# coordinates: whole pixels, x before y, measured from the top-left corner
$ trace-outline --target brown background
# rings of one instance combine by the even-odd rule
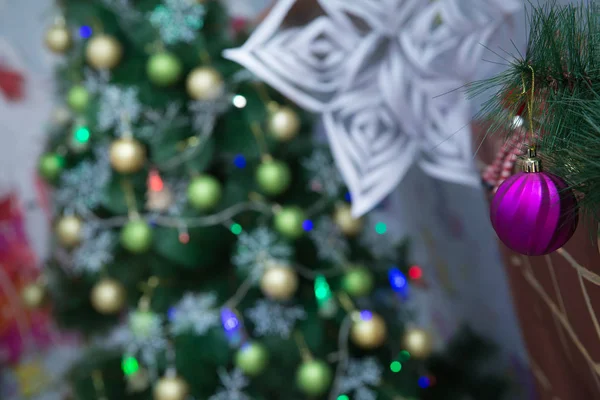
[[[592,230],[591,222],[581,218],[578,229],[573,238],[561,249],[550,255],[538,257],[521,256],[512,252],[501,244],[507,272],[516,309],[529,357],[531,368],[535,378],[540,400],[600,400],[600,293],[600,255],[597,242],[590,234]],[[490,163],[501,144],[501,139],[485,139],[478,157],[485,163]],[[481,139],[483,128],[475,127],[476,137]]]

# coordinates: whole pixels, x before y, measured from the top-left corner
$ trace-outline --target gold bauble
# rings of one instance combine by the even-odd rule
[[[81,242],[83,231],[83,222],[78,217],[74,216],[63,216],[57,223],[55,228],[55,232],[57,236],[58,240],[61,245],[65,247],[70,248],[77,246]]]
[[[412,357],[419,359],[427,358],[433,352],[433,340],[431,334],[424,329],[416,328],[409,328],[405,333],[403,340],[403,347],[410,353]]]
[[[102,314],[109,315],[119,313],[124,307],[126,303],[126,291],[122,284],[116,280],[109,278],[104,278],[97,283],[92,289],[90,297],[91,302],[95,310]]]
[[[178,377],[163,377],[158,380],[154,387],[153,394],[153,400],[185,400],[189,393],[189,387],[187,383],[182,379]]]
[[[44,285],[40,282],[35,282],[29,284],[22,288],[21,293],[21,298],[25,306],[30,309],[37,309],[41,307],[44,303],[46,299],[46,290]]]
[[[300,129],[300,119],[297,114],[292,108],[283,106],[285,107],[280,107],[269,116],[268,123],[268,132],[278,141],[286,142],[291,140],[296,137]]]
[[[348,236],[354,236],[361,232],[363,226],[363,222],[362,218],[355,218],[352,216],[351,207],[345,204],[337,207],[334,214],[334,220],[337,226],[338,226],[342,233]]]
[[[224,90],[224,82],[221,74],[216,69],[209,67],[197,67],[188,74],[186,85],[187,91],[190,97],[196,100],[215,100],[223,94]]]
[[[102,34],[103,35],[97,35],[91,38],[87,44],[86,51],[86,60],[91,66],[97,69],[111,69],[117,66],[121,60],[123,53],[123,49],[121,43],[115,38],[111,36]]]
[[[283,301],[288,300],[293,297],[298,287],[298,279],[297,274],[291,267],[280,265],[268,266],[261,279],[260,284],[261,289],[264,295],[269,298],[274,300]]]
[[[381,346],[387,340],[387,329],[386,324],[383,318],[377,314],[366,311],[362,311],[353,323],[350,335],[352,342],[359,347],[367,350],[374,349]]]
[[[126,174],[140,171],[143,167],[146,161],[146,152],[144,147],[141,143],[134,139],[125,137],[113,141],[110,148],[110,159],[111,165],[115,171]]]
[[[67,27],[64,23],[57,23],[50,28],[46,33],[45,39],[45,43],[48,49],[55,53],[59,54],[63,54],[71,48],[73,42],[71,33]]]

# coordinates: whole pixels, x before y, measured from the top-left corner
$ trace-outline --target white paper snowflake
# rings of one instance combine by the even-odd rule
[[[521,10],[522,4],[517,0],[451,0],[432,2],[421,0],[317,0],[325,14],[302,26],[283,27],[282,23],[298,0],[280,0],[242,48],[225,51],[224,56],[241,64],[304,108],[321,114],[336,162],[352,195],[354,216],[362,215],[372,209],[394,189],[415,162],[433,177],[463,184],[479,185],[479,179],[472,162],[471,137],[468,126],[471,117],[468,103],[461,91],[437,97],[460,87],[473,78],[475,61],[480,59],[488,38],[502,25],[509,14]]]
[[[340,380],[337,389],[338,393],[349,395],[353,393],[351,398],[357,400],[376,400],[377,396],[375,392],[370,387],[378,386],[381,380],[383,372],[383,368],[374,357],[369,357],[362,359],[350,359]]]
[[[203,27],[203,18],[205,14],[205,7],[193,0],[163,0],[163,4],[158,5],[148,16],[150,23],[159,30],[161,38],[165,44],[170,45],[182,42],[188,43],[192,42],[196,39],[198,30]]]
[[[254,307],[246,310],[244,315],[251,320],[254,325],[254,335],[258,337],[268,335],[275,335],[284,338],[289,338],[298,320],[302,320],[306,318],[306,312],[302,307],[298,306],[287,307],[277,303],[267,300],[261,299],[256,302]]]
[[[280,239],[278,235],[267,227],[261,226],[250,232],[243,232],[239,235],[236,250],[232,260],[233,264],[241,271],[251,276],[257,281],[262,275],[263,270],[269,262],[277,262],[286,263],[293,254],[292,247],[288,244]]]
[[[231,94],[226,94],[215,100],[209,101],[194,101],[189,103],[188,108],[192,116],[192,125],[195,131],[203,133],[212,133],[216,121],[219,115],[220,115],[227,111],[232,105]]]
[[[110,263],[114,260],[114,253],[115,245],[119,242],[116,236],[113,232],[106,230],[100,230],[92,223],[87,223],[84,227],[82,243],[73,251],[73,270],[78,273],[97,273],[106,265]]]
[[[142,114],[142,105],[138,98],[139,89],[134,87],[128,87],[124,88],[113,85],[108,85],[100,94],[98,117],[98,128],[103,131],[110,129],[115,129],[116,133],[120,134],[129,128],[129,123],[136,123]]]
[[[64,172],[61,176],[60,181],[60,185],[54,194],[55,204],[59,207],[68,208],[76,212],[84,212],[98,206],[104,197],[104,190],[112,176],[112,170],[110,166],[108,148],[104,147],[100,147],[94,151],[95,156],[94,160],[89,160],[83,161],[73,168]]]
[[[346,239],[341,232],[339,228],[330,217],[326,216],[318,219],[313,230],[309,231],[309,235],[317,249],[317,254],[319,258],[335,263],[341,264],[346,261],[350,251],[349,245]]]
[[[150,141],[154,138],[159,138],[169,130],[185,127],[189,123],[189,118],[182,113],[182,105],[177,102],[172,102],[166,105],[165,110],[144,110],[143,114],[146,121],[137,132],[139,137]]]
[[[223,388],[221,388],[212,396],[207,400],[251,400],[251,398],[242,391],[250,384],[248,378],[239,369],[235,369],[230,373],[229,373],[223,369],[219,369],[218,374]]]
[[[197,335],[204,335],[209,329],[220,325],[220,311],[216,309],[217,303],[217,296],[213,293],[204,293],[200,294],[186,293],[181,300],[177,303],[169,314],[170,324],[170,332],[176,335],[188,332],[192,332]]]
[[[330,197],[334,197],[338,196],[343,186],[343,179],[332,158],[329,153],[325,149],[314,150],[311,156],[302,161],[302,165],[311,173],[312,179],[309,185],[309,189],[324,193]]]

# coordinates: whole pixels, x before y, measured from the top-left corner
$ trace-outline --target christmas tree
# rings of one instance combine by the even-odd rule
[[[88,1],[64,0],[46,39],[48,47],[65,58],[58,75],[69,110],[58,113],[47,151],[40,160],[40,173],[54,188],[56,246],[44,276],[55,317],[63,327],[84,333],[90,349],[69,375],[76,399],[234,400],[251,399],[464,399],[498,399],[503,395],[504,381],[486,375],[480,366],[492,349],[467,329],[442,354],[432,355],[434,337],[422,327],[411,325],[413,311],[405,307],[411,280],[420,280],[421,268],[409,265],[407,241],[396,243],[387,234],[386,222],[351,216],[349,197],[328,151],[312,139],[310,118],[237,65],[222,58],[221,54],[245,38],[232,30],[227,14],[217,1],[165,0],[92,0]]]

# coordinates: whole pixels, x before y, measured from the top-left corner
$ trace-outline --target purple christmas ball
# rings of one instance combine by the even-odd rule
[[[490,214],[492,224],[500,240],[508,247],[514,251],[529,256],[537,256],[550,253],[560,248],[572,237],[578,225],[577,201],[573,192],[567,189],[567,184],[560,178],[552,174],[544,172],[520,172],[505,180],[498,189],[491,203]]]

